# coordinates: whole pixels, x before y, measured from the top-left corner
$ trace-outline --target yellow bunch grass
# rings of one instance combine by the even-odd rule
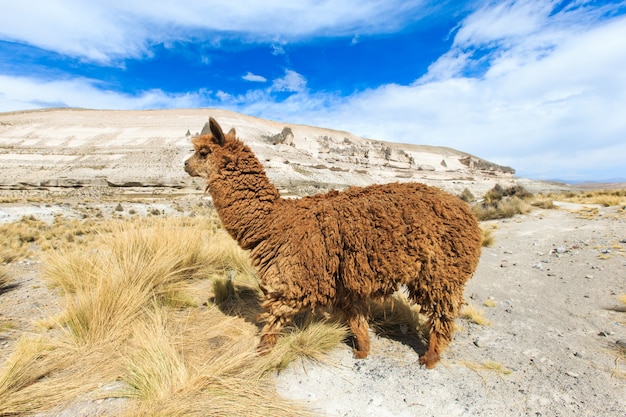
[[[274,390],[272,373],[299,357],[318,359],[345,338],[346,327],[318,317],[305,325],[287,330],[271,353],[264,357],[257,356],[258,328],[251,316],[255,308],[258,313],[256,278],[245,253],[219,228],[212,229],[198,224],[199,219],[150,218],[105,222],[99,234],[83,245],[53,250],[43,258],[43,277],[65,300],[60,316],[45,320],[52,325],[40,329],[42,336],[22,338],[12,354],[0,368],[0,415],[25,415],[53,409],[62,410],[78,397],[95,399],[113,396],[126,398],[126,407],[121,415],[202,416],[242,415],[251,416],[307,416],[301,405],[281,399]],[[250,308],[249,315],[225,314],[224,304],[201,306],[190,301],[198,298],[196,286],[202,278],[230,283],[226,299],[237,312]],[[105,385],[116,387],[114,392],[102,389]]]
[[[11,276],[4,267],[0,266],[0,294],[7,288],[8,288],[11,282],[12,282],[12,278]]]
[[[494,242],[493,230],[489,229],[481,228],[482,236],[482,246],[485,247],[489,247],[493,246]]]
[[[291,331],[279,337],[276,346],[265,356],[261,360],[263,364],[262,369],[269,370],[275,369],[279,370],[283,369],[290,363],[298,358],[304,358],[316,361],[321,361],[326,353],[333,349],[346,338],[348,331],[347,327],[343,324],[337,321],[320,319],[313,316],[308,316],[303,326],[294,326]]]
[[[486,318],[485,318],[483,310],[476,306],[471,304],[468,304],[462,308],[461,313],[461,318],[465,319],[476,324],[483,326],[490,326],[491,322]]]

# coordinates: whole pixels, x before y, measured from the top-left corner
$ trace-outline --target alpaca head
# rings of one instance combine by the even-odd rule
[[[194,147],[194,154],[186,160],[184,169],[190,176],[201,177],[208,181],[210,176],[218,172],[218,168],[223,161],[230,159],[224,147],[227,142],[234,139],[236,135],[234,127],[225,135],[216,120],[211,117],[202,130],[201,134],[192,140]]]

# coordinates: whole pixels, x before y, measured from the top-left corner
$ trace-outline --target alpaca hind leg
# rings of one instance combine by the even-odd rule
[[[440,359],[441,353],[451,342],[454,329],[454,321],[459,308],[461,296],[453,293],[445,293],[438,297],[428,299],[412,294],[414,301],[422,307],[422,311],[428,316],[429,337],[428,346],[426,351],[419,361],[420,364],[425,365],[427,369],[432,369]],[[432,297],[433,293],[428,295]]]
[[[370,349],[370,340],[368,330],[368,324],[367,319],[368,313],[368,309],[365,303],[355,303],[343,309],[343,310],[346,315],[348,324],[355,338],[356,338],[357,346],[353,351],[356,358],[365,358],[368,356]]]
[[[261,331],[261,339],[256,351],[261,355],[267,354],[276,344],[278,336],[285,325],[288,324],[299,311],[299,309],[293,307],[280,300],[271,299],[264,302],[263,305],[267,310],[267,312],[263,313],[258,318],[266,323],[265,324]]]
[[[434,368],[437,362],[439,362],[441,353],[450,342],[454,324],[454,320],[448,320],[445,318],[431,318],[429,321],[430,327],[428,348],[424,355],[420,358],[419,363],[429,369]]]

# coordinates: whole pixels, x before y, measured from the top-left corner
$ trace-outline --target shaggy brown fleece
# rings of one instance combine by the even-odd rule
[[[456,317],[463,300],[464,285],[476,269],[481,249],[481,233],[476,220],[465,202],[436,188],[417,183],[376,185],[298,199],[283,199],[274,185],[270,183],[260,162],[246,145],[237,138],[234,129],[225,135],[215,119],[211,118],[201,135],[193,139],[195,154],[185,162],[185,171],[191,175],[204,177],[223,225],[242,248],[251,250],[251,257],[258,270],[261,288],[265,296],[263,306],[266,310],[259,351],[266,352],[273,346],[282,327],[302,310],[321,306],[339,309],[344,313],[357,342],[356,357],[365,358],[370,348],[367,319],[369,300],[380,300],[393,294],[401,284],[406,286],[412,299],[429,318],[429,342],[427,351],[420,359],[420,363],[431,369],[440,358],[440,353],[450,342]]]

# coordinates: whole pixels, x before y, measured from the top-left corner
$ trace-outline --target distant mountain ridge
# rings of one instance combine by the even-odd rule
[[[300,195],[355,185],[362,186],[376,183],[414,181],[430,184],[458,193],[467,187],[473,192],[482,193],[497,183],[509,186],[517,183],[514,170],[455,149],[428,145],[400,144],[358,137],[348,132],[310,126],[271,121],[219,109],[185,109],[128,111],[72,109],[49,109],[0,114],[0,189],[37,189],[93,187],[155,188],[196,191],[204,188],[201,180],[188,177],[182,169],[183,162],[191,153],[191,137],[199,132],[209,116],[214,116],[225,130],[235,127],[238,136],[252,148],[266,168],[269,177],[284,193]]]

